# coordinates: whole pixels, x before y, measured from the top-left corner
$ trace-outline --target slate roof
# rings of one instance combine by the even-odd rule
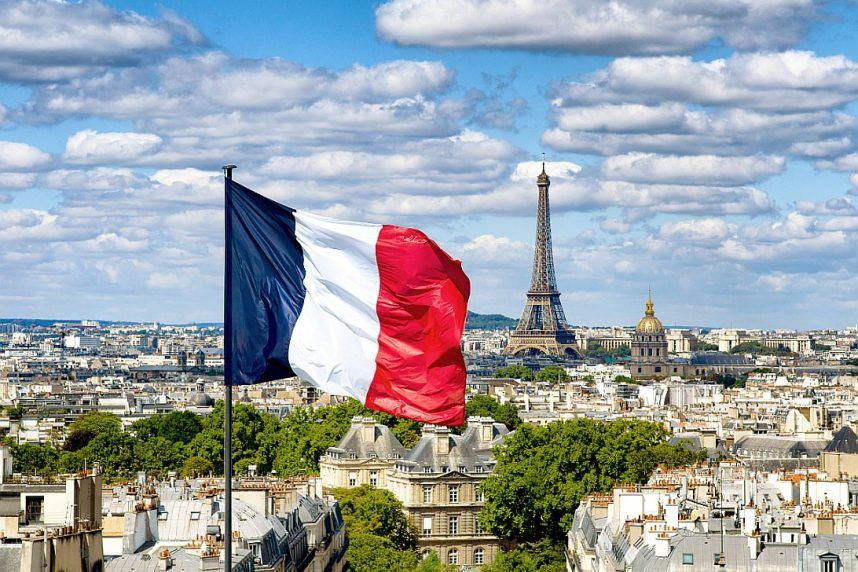
[[[785,570],[795,570],[799,554],[799,546],[794,544],[772,544],[764,547],[756,559],[751,559],[747,538],[741,535],[725,535],[723,539],[726,565],[722,567],[713,566],[714,554],[720,552],[721,536],[717,533],[701,534],[680,530],[670,539],[671,551],[667,557],[655,557],[654,548],[649,546],[642,548],[633,561],[630,568],[634,572],[663,572],[718,569],[724,571],[781,572]],[[683,564],[683,554],[690,554],[694,565]]]
[[[328,449],[330,452],[354,453],[358,459],[365,459],[375,457],[383,459],[402,458],[408,452],[387,426],[376,422],[370,418],[365,420],[357,416],[352,421],[351,427],[337,445]],[[366,421],[374,423],[372,441],[364,439],[363,424]]]
[[[858,435],[848,426],[844,425],[834,436],[831,442],[825,447],[824,452],[832,452],[852,454],[858,454]]]

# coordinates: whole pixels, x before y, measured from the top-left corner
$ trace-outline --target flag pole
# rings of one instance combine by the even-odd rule
[[[224,501],[225,543],[224,566],[225,572],[231,572],[232,568],[232,429],[233,416],[232,412],[233,398],[231,373],[232,347],[232,328],[229,296],[231,292],[232,257],[230,251],[231,225],[231,201],[228,181],[232,180],[232,173],[236,165],[229,164],[223,166],[225,196],[225,263],[224,326],[224,389],[225,393],[224,424]]]

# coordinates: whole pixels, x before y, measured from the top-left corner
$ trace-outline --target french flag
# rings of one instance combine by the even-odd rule
[[[296,376],[329,393],[354,397],[372,409],[423,422],[455,426],[464,425],[465,364],[460,348],[471,284],[460,265],[422,232],[402,227],[335,220],[285,207],[227,178],[226,187],[225,384],[243,385]]]

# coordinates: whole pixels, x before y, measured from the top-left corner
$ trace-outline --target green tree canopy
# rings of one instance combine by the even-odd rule
[[[505,552],[499,553],[492,564],[482,567],[481,572],[566,572],[566,567],[562,544],[553,543],[547,540],[543,540],[532,544],[526,544],[516,549]]]
[[[16,444],[11,446],[13,458],[13,471],[31,475],[35,474],[40,475],[53,475],[57,473],[57,465],[59,458],[59,453],[53,448],[49,446],[26,443]]]
[[[569,380],[569,375],[563,367],[556,365],[549,365],[537,372],[536,377],[537,381],[556,383],[561,383]]]
[[[494,378],[503,378],[518,379],[524,381],[530,381],[534,379],[533,371],[529,368],[523,365],[510,365],[496,369],[494,373]]]
[[[100,435],[122,433],[122,426],[119,417],[110,413],[95,411],[90,411],[75,419],[68,427],[68,432],[65,444],[65,449],[69,451],[76,451],[88,445],[91,440]]]
[[[387,538],[364,532],[349,533],[349,545],[346,556],[349,568],[354,572],[411,572],[417,565],[417,556],[414,550],[401,550],[396,547],[393,541]]]
[[[363,485],[357,488],[345,489],[334,489],[332,493],[338,501],[349,533],[362,532],[386,538],[392,541],[398,550],[414,550],[417,544],[417,535],[404,513],[402,503],[389,491]]]
[[[497,421],[503,423],[511,430],[517,428],[522,422],[518,414],[518,410],[516,406],[509,402],[502,405],[495,399],[487,395],[481,394],[475,394],[466,403],[465,411],[467,417],[476,416],[487,416],[491,417]]]
[[[616,483],[645,482],[659,462],[672,466],[697,458],[695,453],[675,451],[676,447],[665,444],[668,434],[662,426],[654,423],[626,419],[604,422],[587,419],[575,419],[542,426],[523,425],[494,451],[498,462],[495,472],[480,486],[486,497],[486,505],[480,515],[489,530],[500,536],[520,541],[533,542],[546,538],[560,543],[571,525],[574,511],[582,497],[593,492],[610,490]]]
[[[157,437],[162,437],[173,443],[189,443],[202,429],[201,416],[189,411],[175,411],[165,414],[159,414],[138,420],[131,425],[131,429],[140,440],[148,440]]]

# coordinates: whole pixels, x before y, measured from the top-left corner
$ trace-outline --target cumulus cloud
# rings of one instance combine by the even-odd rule
[[[748,0],[718,0],[681,4],[662,0],[651,2],[624,0],[608,3],[591,0],[517,0],[513,2],[498,0],[391,0],[376,8],[376,28],[382,38],[405,45],[421,45],[445,48],[492,48],[559,51],[598,54],[642,54],[690,52],[717,38],[742,49],[791,45],[800,36],[807,18],[814,10],[811,0],[775,0],[762,4]]]
[[[781,157],[762,156],[746,157],[723,157],[711,155],[679,156],[662,156],[651,154],[634,153],[609,157],[603,162],[602,171],[607,178],[642,183],[667,183],[697,185],[720,185],[727,186],[747,184],[784,171],[785,160]]]
[[[0,141],[0,170],[13,171],[21,171],[41,168],[50,162],[51,158],[49,154],[31,145],[23,143],[4,141]]]
[[[141,156],[151,153],[159,148],[163,142],[162,138],[154,134],[131,132],[120,133],[116,132],[105,132],[101,133],[91,129],[85,129],[70,136],[67,141],[63,158],[66,162],[74,164],[87,164],[124,163],[133,162]]]
[[[0,5],[0,79],[13,82],[52,82],[68,80],[111,67],[137,65],[145,59],[171,52],[180,47],[206,44],[205,38],[194,26],[174,13],[165,11],[159,18],[147,18],[133,12],[120,12],[96,0],[84,0],[79,2],[47,0],[9,0]]]

